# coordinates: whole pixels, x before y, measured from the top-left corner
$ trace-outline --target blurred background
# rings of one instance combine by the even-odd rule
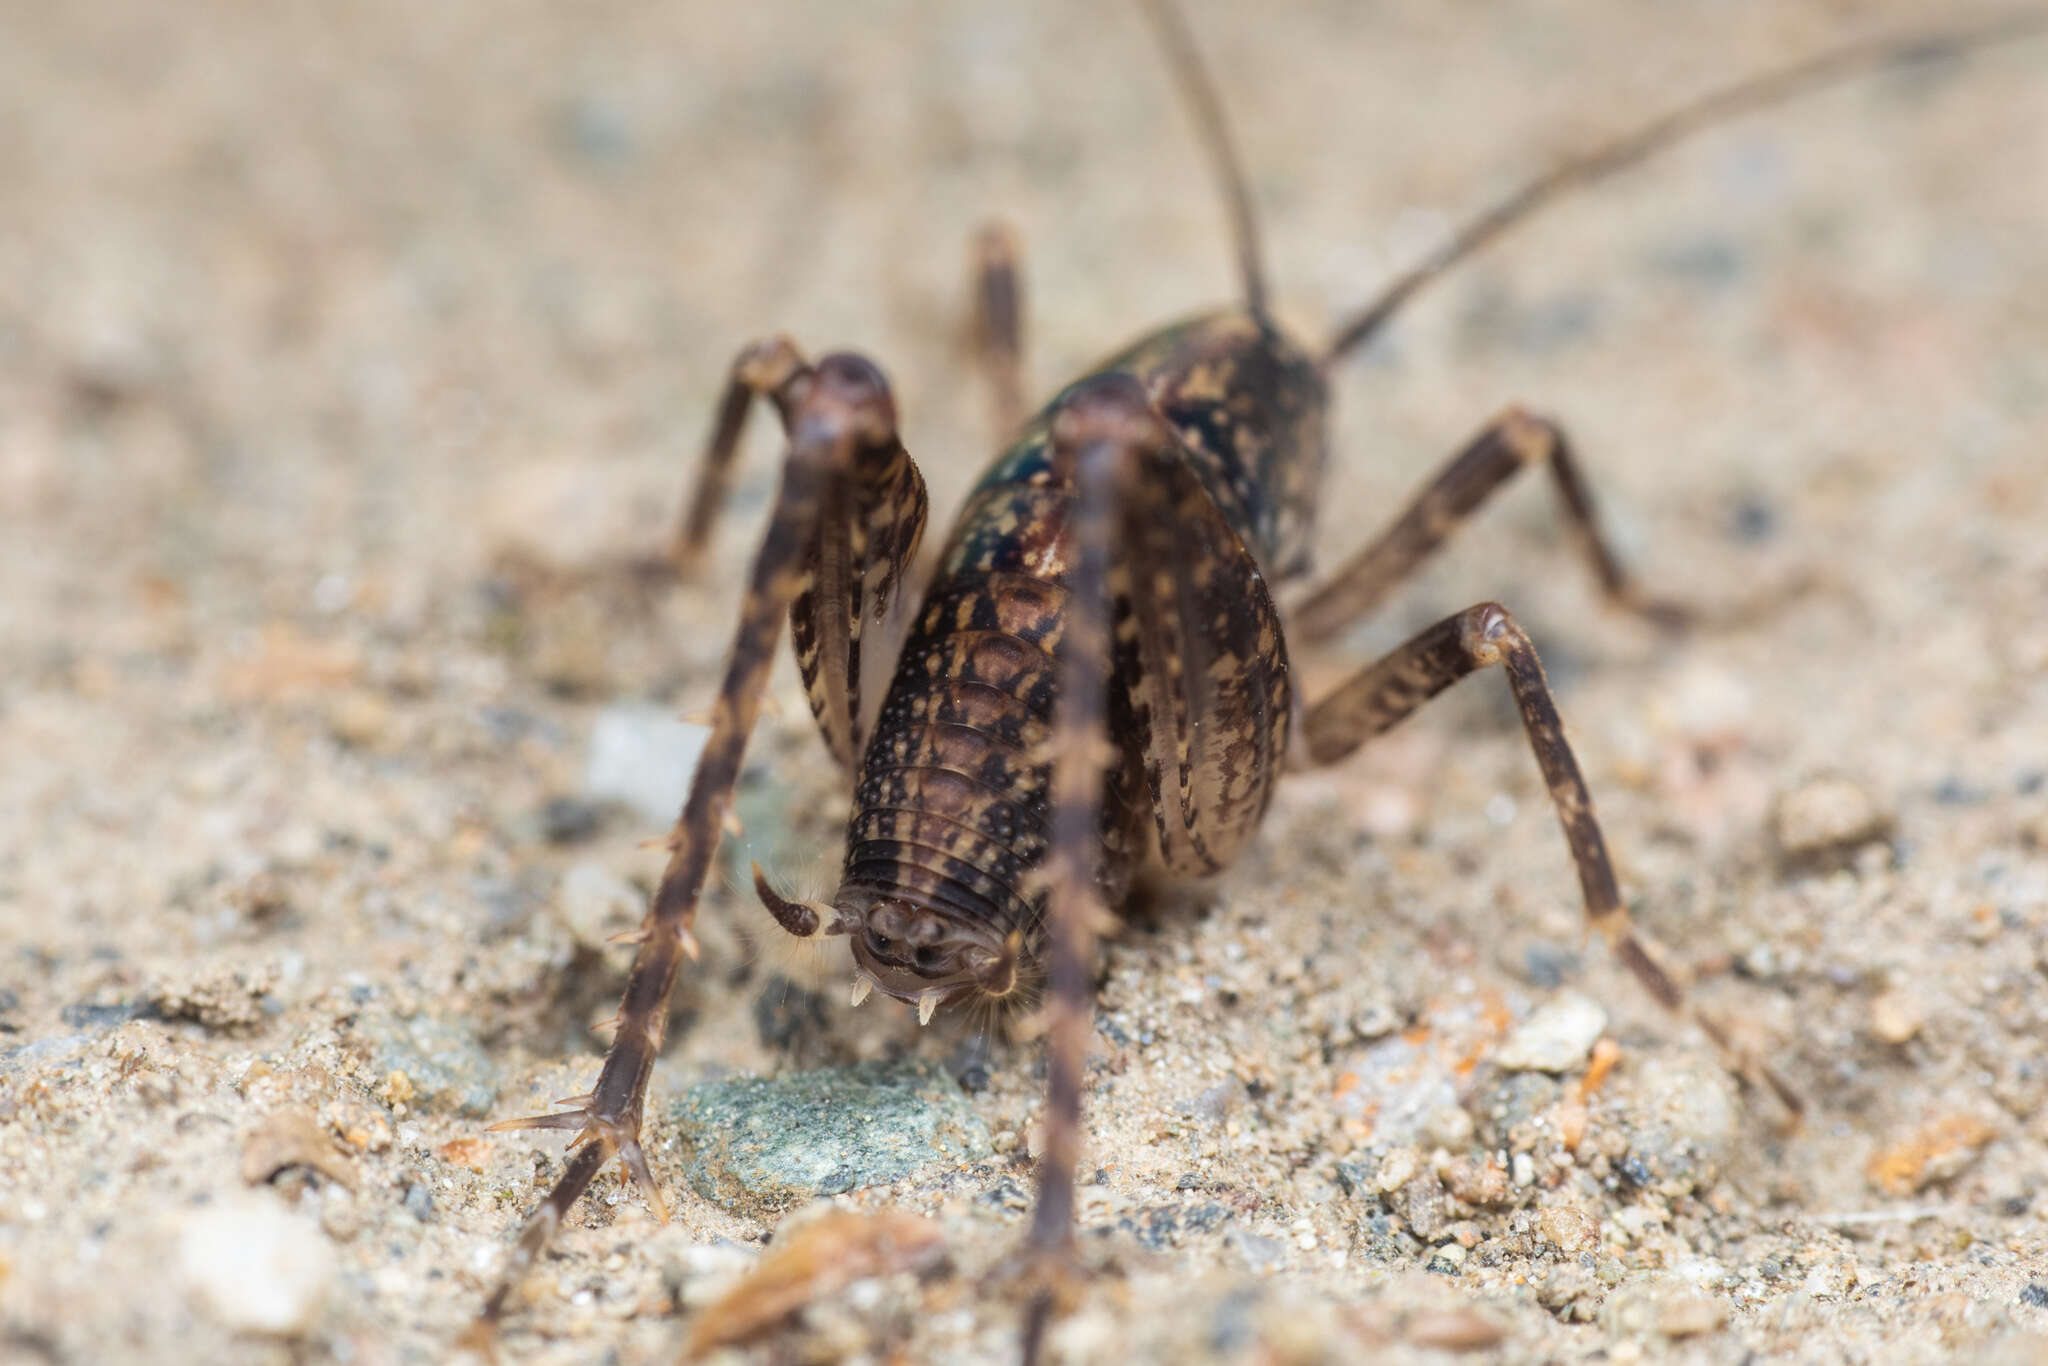
[[[0,1030],[0,1294],[9,1350],[31,1360],[428,1360],[460,1328],[545,1171],[542,1144],[447,1145],[585,1084],[625,961],[595,944],[634,917],[660,818],[607,803],[660,772],[595,779],[594,737],[609,720],[650,764],[677,735],[658,718],[707,706],[774,471],[771,442],[751,445],[714,564],[683,588],[653,573],[732,353],[772,331],[879,361],[934,494],[934,536],[998,441],[966,349],[968,242],[992,218],[1023,242],[1034,396],[1158,323],[1231,297],[1222,209],[1148,33],[1128,7],[1084,3],[163,5],[99,0],[0,13]],[[1815,1102],[1806,1137],[1783,1145],[1747,1114],[1733,1157],[1687,1197],[1731,1210],[1729,1277],[1776,1257],[1798,1270],[1727,1294],[1731,1354],[1813,1332],[1947,1346],[2047,1328],[2018,1233],[2047,1162],[2037,960],[2048,921],[2048,41],[1882,74],[1734,122],[1546,215],[1436,288],[1339,376],[1324,563],[1335,563],[1507,401],[1563,420],[1624,549],[1652,587],[1714,604],[1801,582],[1755,621],[1676,642],[1603,611],[1540,480],[1509,491],[1341,654],[1296,662],[1317,685],[1469,602],[1503,598],[1542,648],[1645,925]],[[1919,3],[1185,3],[1250,167],[1281,318],[1312,343],[1443,232],[1544,166],[1708,87],[1850,39],[1926,25]],[[1315,1024],[1327,996],[1426,1020],[1430,976],[1525,1007],[1571,977],[1652,1057],[1677,1033],[1580,939],[1575,887],[1501,688],[1461,691],[1356,764],[1287,787],[1261,853],[1187,915],[1112,951],[1107,1003],[1189,1040],[1183,1068],[1265,1067],[1271,1096],[1329,1098],[1360,1039]],[[211,1300],[190,1226],[193,1209],[241,1199],[250,1128],[286,1103],[307,1109],[363,1164],[323,1228],[303,1314],[268,1330]],[[1334,1102],[1278,1139],[1255,1105],[1220,1156],[1285,1281],[1313,1303],[1422,1303],[1375,1260],[1329,1163],[1377,1140]],[[706,1073],[954,1047],[843,1009],[836,963],[809,1033],[756,1029],[752,1003],[785,972],[734,929],[759,913],[721,889],[706,908],[707,971],[686,983],[658,1093]],[[551,1267],[533,1360],[653,1359],[674,1347],[651,1223],[603,1239],[609,1209]],[[844,809],[786,664],[753,759],[739,852],[829,886]],[[1898,1194],[1867,1166],[1951,1119],[1924,1197],[1951,1212],[1863,1244],[1786,1220]],[[1313,1047],[1174,1013],[1173,973],[1226,952],[1274,955],[1257,982]],[[1509,1349],[1587,1352],[1634,1331],[1531,1301],[1498,1283]],[[1931,1261],[1963,1308],[1900,1289],[1892,1325],[1842,1291],[1783,1306],[1814,1265],[1869,1284]],[[393,1099],[390,1019],[450,1030],[447,1095]],[[1168,1076],[1103,1104],[1095,1144],[1143,1153],[1185,1087]],[[981,1116],[1019,1144],[1037,1107],[1028,1046],[997,1043]],[[920,1350],[994,1351],[1008,1312],[969,1300]],[[1194,1240],[1171,1266],[1244,1279],[1241,1245]],[[667,1236],[677,1249],[766,1228],[701,1210]],[[968,1266],[996,1255],[1014,1224],[957,1234]],[[1170,1192],[1179,1156],[1115,1177]],[[1169,1323],[1168,1290],[1141,1282],[1139,1322]]]

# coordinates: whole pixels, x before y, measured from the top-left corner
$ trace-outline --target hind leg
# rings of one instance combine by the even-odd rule
[[[1540,464],[1549,466],[1568,521],[1608,600],[1667,626],[1683,625],[1688,615],[1683,607],[1646,595],[1624,569],[1608,543],[1568,439],[1555,423],[1512,407],[1485,428],[1435,476],[1391,526],[1332,575],[1329,582],[1293,612],[1290,624],[1298,639],[1321,640],[1361,618],[1434,552],[1464,520],[1524,468]]]
[[[1505,607],[1489,601],[1433,625],[1308,707],[1304,723],[1309,757],[1319,765],[1339,762],[1373,737],[1391,729],[1458,680],[1483,668],[1498,667],[1504,672],[1578,874],[1588,922],[1602,934],[1617,957],[1661,1004],[1675,1012],[1684,1012],[1684,994],[1633,935],[1589,790],[1570,745],[1534,645]],[[1739,1074],[1756,1077],[1771,1088],[1794,1116],[1804,1104],[1788,1084],[1759,1062],[1736,1053],[1730,1064]],[[1727,1052],[1731,1052],[1727,1031],[1717,1021],[1694,1010],[1690,1016]]]

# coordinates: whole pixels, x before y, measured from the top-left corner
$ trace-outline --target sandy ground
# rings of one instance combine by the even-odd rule
[[[910,443],[946,511],[994,444],[961,344],[968,239],[992,215],[1027,244],[1033,380],[1046,387],[1146,327],[1228,293],[1220,214],[1142,29],[1117,7],[942,5],[11,5],[0,70],[0,1355],[24,1361],[388,1362],[442,1360],[558,1161],[553,1146],[480,1128],[589,1085],[626,956],[586,943],[658,869],[654,824],[617,812],[579,829],[585,754],[608,706],[707,706],[773,457],[754,446],[717,564],[687,587],[636,581],[625,562],[660,548],[729,355],[771,329],[871,353],[894,377]],[[1341,378],[1324,558],[1352,547],[1492,410],[1525,399],[1568,422],[1627,553],[1654,586],[1709,603],[1773,596],[1764,616],[1674,642],[1601,609],[1542,486],[1511,490],[1374,623],[1301,672],[1319,683],[1444,613],[1488,596],[1511,603],[1543,650],[1645,934],[1810,1104],[1798,1133],[1584,940],[1571,872],[1499,683],[1473,682],[1349,765],[1287,783],[1255,853],[1109,950],[1091,1096],[1086,1256],[1105,1273],[1053,1343],[1068,1360],[1295,1360],[1467,1350],[1505,1360],[2037,1360],[2047,1354],[2048,993],[2048,46],[1848,87],[1732,126],[1550,216],[1437,291]],[[1914,4],[1402,4],[1190,5],[1254,169],[1283,316],[1313,337],[1442,226],[1548,159],[1718,79],[1914,18]],[[979,1280],[1020,1234],[1037,1102],[1033,1046],[997,1039],[971,1081],[997,1157],[852,1198],[937,1218],[951,1261],[830,1295],[754,1357],[982,1360],[1008,1350],[1015,1310]],[[775,1226],[689,1197],[657,1129],[655,1163],[678,1208],[665,1228],[607,1177],[520,1298],[506,1356],[535,1363],[671,1360],[687,1324]],[[843,1004],[844,967],[826,969],[816,1017],[762,1028],[792,997],[756,906],[718,890],[655,1083],[655,1111],[698,1078],[913,1052],[957,1067],[980,1027]],[[785,665],[749,770],[747,846],[800,883],[830,884],[844,804]],[[1533,1010],[1578,996],[1604,1010],[1608,1079],[1504,1071],[1500,1038]],[[1815,820],[1855,847],[1788,859]]]

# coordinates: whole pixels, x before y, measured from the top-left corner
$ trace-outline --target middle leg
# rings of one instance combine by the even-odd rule
[[[991,412],[997,442],[1005,443],[1014,438],[1024,416],[1024,365],[1023,360],[1024,304],[1017,237],[1006,225],[991,222],[977,234],[973,246],[975,312],[973,320],[974,350],[990,389]]]

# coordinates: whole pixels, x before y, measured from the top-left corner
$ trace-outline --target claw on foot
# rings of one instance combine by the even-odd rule
[[[595,1138],[604,1150],[618,1157],[625,1178],[640,1190],[659,1221],[667,1223],[669,1212],[637,1136],[637,1126],[630,1132],[625,1125],[605,1121],[591,1113],[592,1095],[561,1099],[556,1104],[572,1107],[559,1112],[502,1121],[488,1126],[488,1132],[532,1130],[577,1130],[570,1144],[573,1149]]]
[[[658,1221],[665,1224],[669,1219],[668,1209],[646,1159],[644,1151],[636,1137],[627,1137],[613,1145],[625,1174],[644,1196]]]
[[[1069,1241],[1051,1248],[1029,1247],[999,1266],[991,1275],[990,1283],[1025,1299],[1022,1359],[1026,1366],[1035,1366],[1043,1357],[1044,1339],[1052,1324],[1078,1306],[1087,1279],[1073,1244]]]
[[[1724,1066],[1743,1084],[1768,1090],[1777,1098],[1785,1113],[1780,1125],[1781,1132],[1788,1135],[1798,1132],[1803,1125],[1806,1106],[1804,1098],[1787,1079],[1762,1058],[1757,1048],[1739,1037],[1726,1021],[1697,1010],[1694,1017],[1722,1055]]]
[[[523,1117],[498,1122],[487,1126],[486,1132],[504,1132],[528,1130],[586,1130],[591,1124],[586,1110],[579,1108],[561,1112]]]

